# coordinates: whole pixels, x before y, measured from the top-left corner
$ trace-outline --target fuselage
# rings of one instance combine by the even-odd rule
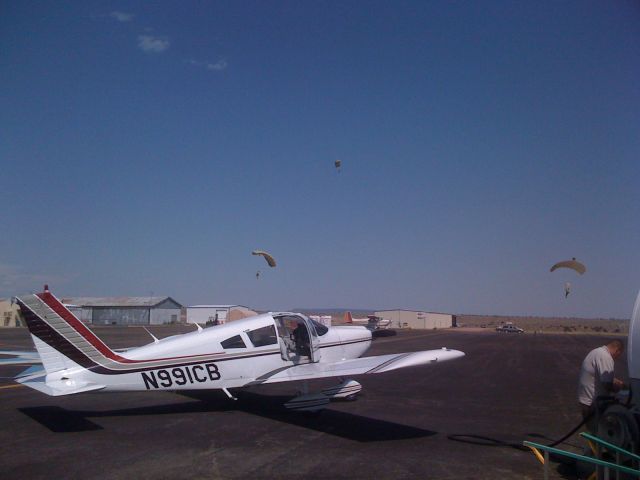
[[[64,381],[73,382],[78,385],[89,383],[105,385],[105,391],[154,390],[180,390],[232,388],[258,382],[271,373],[299,365],[325,362],[330,363],[357,358],[364,354],[371,345],[371,332],[362,326],[338,326],[328,328],[314,322],[304,315],[289,313],[268,313],[193,332],[166,338],[147,345],[127,350],[111,371],[107,368],[71,368],[64,372]],[[51,381],[61,380],[58,375]]]
[[[382,373],[411,366],[432,365],[462,357],[463,352],[446,348],[432,350],[361,357],[371,345],[372,332],[361,326],[344,326],[329,328],[301,314],[293,313],[269,313],[198,331],[157,340],[150,344],[121,352],[113,350],[101,340],[45,287],[44,292],[16,298],[43,366],[43,370],[21,374],[15,381],[48,395],[55,396],[101,391],[131,391],[220,389],[233,398],[228,389],[263,384]],[[300,409],[316,408],[327,403],[328,399],[357,393],[362,387],[353,380],[348,380],[317,395],[301,395],[292,401],[291,408]]]

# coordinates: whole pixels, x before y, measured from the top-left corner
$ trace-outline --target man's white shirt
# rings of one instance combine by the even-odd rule
[[[578,388],[578,401],[582,404],[589,406],[593,403],[595,397],[609,393],[604,388],[603,384],[612,383],[614,379],[614,360],[606,346],[601,346],[591,351],[585,358],[582,364],[581,369]]]

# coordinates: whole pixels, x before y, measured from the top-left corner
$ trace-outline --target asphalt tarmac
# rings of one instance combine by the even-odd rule
[[[500,334],[491,331],[465,332],[456,329],[445,331],[402,331],[393,336],[377,338],[367,354],[372,355],[449,347],[464,351],[467,357],[436,366],[415,367],[382,374],[357,377],[364,389],[358,401],[333,403],[318,415],[284,411],[282,403],[295,395],[301,385],[295,383],[271,385],[235,391],[239,398],[236,402],[217,392],[180,394],[163,392],[88,394],[53,398],[0,378],[0,471],[3,478],[160,479],[276,478],[299,479],[331,478],[420,479],[542,479],[544,470],[531,453],[512,447],[526,439],[546,443],[561,437],[580,421],[575,392],[580,363],[589,350],[608,341],[608,337],[573,335]],[[94,330],[110,347],[119,348],[149,343],[149,336],[140,328],[108,327]],[[26,329],[0,329],[0,350],[32,348]],[[551,478],[576,478],[572,466],[553,463]],[[576,435],[559,447],[575,451],[583,449]],[[1,377],[12,376],[26,367],[3,366],[0,370]],[[159,338],[177,333],[175,328],[161,327],[152,330]],[[311,391],[336,383],[330,380],[311,383]],[[626,379],[626,362],[621,362],[619,375]]]

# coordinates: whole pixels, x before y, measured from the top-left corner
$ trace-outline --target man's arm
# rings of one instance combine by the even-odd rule
[[[627,389],[627,388],[623,381],[617,378],[614,378],[612,385],[613,390],[612,391],[616,392]]]
[[[596,357],[595,362],[595,368],[598,373],[599,380],[603,392],[608,394],[617,392],[621,389],[623,382],[614,377],[614,359],[609,355],[605,355],[601,354]]]
[[[617,378],[613,378],[612,382],[601,382],[603,389],[605,393],[615,393],[621,390],[627,389],[623,381]]]

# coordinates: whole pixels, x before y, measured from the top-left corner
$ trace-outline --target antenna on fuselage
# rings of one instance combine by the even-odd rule
[[[149,335],[153,338],[154,342],[154,343],[158,343],[159,341],[147,328],[143,326],[143,327],[148,334],[149,332]]]

